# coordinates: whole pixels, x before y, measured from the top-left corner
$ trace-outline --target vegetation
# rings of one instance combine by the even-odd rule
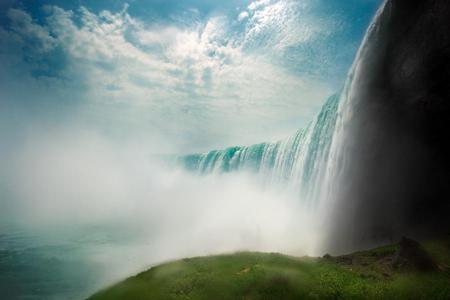
[[[388,246],[337,257],[326,256],[322,258],[298,258],[272,253],[268,254],[244,252],[235,254],[192,258],[166,263],[139,274],[92,296],[90,300],[139,299],[163,299],[167,300],[174,299],[249,299],[372,299],[450,299],[450,239],[443,239],[422,244],[436,263],[437,268],[433,271],[423,272],[393,268],[391,264],[399,245]]]

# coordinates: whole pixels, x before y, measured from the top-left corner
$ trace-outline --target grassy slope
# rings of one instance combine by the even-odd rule
[[[439,271],[430,273],[404,272],[393,271],[390,263],[397,246],[389,246],[333,258],[298,258],[277,254],[250,253],[246,252],[226,255],[192,258],[163,264],[128,279],[91,297],[90,300],[137,299],[205,299],[209,300],[222,299],[373,299],[450,299],[450,244],[448,239],[423,243],[426,249],[438,263]]]

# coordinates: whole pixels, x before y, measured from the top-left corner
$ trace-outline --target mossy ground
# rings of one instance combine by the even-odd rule
[[[396,250],[396,245],[389,246],[338,257],[322,258],[299,258],[273,253],[268,254],[245,252],[227,255],[191,258],[163,264],[128,279],[96,294],[90,300],[113,299],[141,300],[146,299],[203,299],[207,300],[224,299],[382,299],[450,299],[450,240],[446,239],[425,242],[423,245],[436,261],[439,270],[423,273],[412,271],[398,271],[393,269],[391,265],[392,258]]]

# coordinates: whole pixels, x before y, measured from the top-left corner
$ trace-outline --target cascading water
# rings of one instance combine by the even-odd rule
[[[380,15],[385,9],[385,3],[379,10],[367,32],[348,76],[342,93],[329,97],[316,117],[307,127],[296,132],[296,134],[276,142],[262,143],[249,146],[240,146],[232,147],[222,150],[215,150],[200,154],[195,154],[176,156],[171,163],[187,170],[201,174],[217,174],[240,171],[253,172],[259,174],[265,184],[284,184],[297,191],[302,201],[314,202],[316,207],[320,201],[330,203],[337,192],[337,187],[340,183],[340,176],[345,168],[344,160],[348,158],[351,135],[348,126],[349,121],[352,117],[354,103],[350,103],[356,86],[354,79],[358,74],[371,38],[378,29]]]
[[[333,95],[328,99],[315,119],[304,129],[300,130],[294,135],[280,141],[269,143],[262,143],[245,147],[231,147],[224,150],[216,150],[201,154],[195,154],[175,157],[175,165],[182,165],[185,169],[203,174],[220,173],[239,171],[254,172],[260,176],[265,184],[284,184],[299,194],[301,198],[309,201],[318,195],[318,185],[326,170],[326,166],[337,116],[337,109],[339,101],[339,95]]]
[[[350,72],[341,97],[336,124],[327,165],[326,177],[322,180],[324,195],[319,198],[330,207],[332,220],[327,248],[340,253],[351,251],[355,249],[393,242],[406,235],[420,238],[441,233],[447,234],[450,190],[448,184],[450,175],[448,115],[450,108],[449,76],[450,72],[450,53],[449,24],[450,8],[446,0],[426,1],[386,0],[380,8],[369,28]]]
[[[336,120],[330,148],[330,154],[327,160],[327,168],[323,182],[324,185],[322,197],[331,201],[337,198],[336,196],[345,184],[343,178],[354,150],[355,141],[352,132],[354,124],[352,124],[355,114],[355,108],[358,104],[356,95],[360,89],[359,85],[362,71],[368,71],[364,69],[365,59],[370,47],[369,46],[375,42],[377,37],[380,25],[380,18],[382,13],[387,13],[385,9],[387,2],[384,2],[379,9],[376,14],[366,33],[349,73],[340,97]]]
[[[284,184],[298,193],[300,202],[315,209],[310,212],[312,217],[322,222],[320,231],[325,234],[324,245],[318,247],[334,253],[343,253],[394,241],[403,235],[421,235],[439,232],[447,233],[450,190],[448,186],[450,163],[448,156],[450,145],[448,135],[449,87],[448,82],[450,49],[448,36],[450,8],[447,1],[422,1],[386,0],[380,7],[367,31],[348,76],[341,95],[329,98],[319,114],[309,126],[286,139],[275,143],[264,143],[247,147],[236,147],[204,154],[181,157],[177,161],[189,169],[205,174],[247,170],[258,173],[266,184]]]
[[[386,47],[384,36],[389,28],[393,3],[387,0],[380,8],[368,29],[346,81],[342,92],[329,98],[318,115],[311,124],[291,137],[274,143],[263,143],[246,147],[233,147],[222,150],[176,157],[176,164],[195,172],[202,174],[221,173],[239,171],[248,171],[257,173],[265,184],[283,184],[296,192],[301,203],[316,209],[313,214],[316,219],[328,221],[320,225],[330,236],[328,245],[322,248],[337,252],[348,251],[357,247],[357,232],[363,230],[355,227],[362,227],[362,223],[356,224],[356,215],[361,201],[377,202],[379,200],[367,197],[362,188],[372,184],[371,177],[359,178],[365,171],[365,162],[370,162],[370,172],[379,168],[373,160],[373,148],[380,147],[373,142],[384,137],[379,125],[374,132],[371,121],[381,121],[367,115],[367,111],[379,104],[367,102],[373,94],[378,92],[372,85],[383,81],[372,76],[378,69],[374,53],[385,53]],[[340,239],[341,245],[336,246],[336,239]],[[370,235],[373,231],[372,227],[366,230]],[[344,231],[347,238],[340,238]],[[385,157],[392,157],[389,153],[385,153]],[[383,98],[385,94],[376,95]]]

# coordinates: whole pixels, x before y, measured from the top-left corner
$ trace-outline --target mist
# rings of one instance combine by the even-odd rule
[[[30,131],[4,163],[9,166],[7,174],[1,174],[9,196],[2,198],[2,224],[11,224],[43,241],[50,239],[54,245],[68,237],[77,243],[96,242],[90,248],[99,250],[86,252],[84,260],[101,262],[105,268],[96,289],[159,262],[178,258],[246,250],[255,251],[282,252],[297,255],[313,255],[318,253],[321,235],[317,217],[303,207],[296,194],[277,186],[263,187],[257,176],[241,173],[201,176],[166,166],[153,155],[152,143],[117,143],[98,133],[67,128],[43,132]]]

